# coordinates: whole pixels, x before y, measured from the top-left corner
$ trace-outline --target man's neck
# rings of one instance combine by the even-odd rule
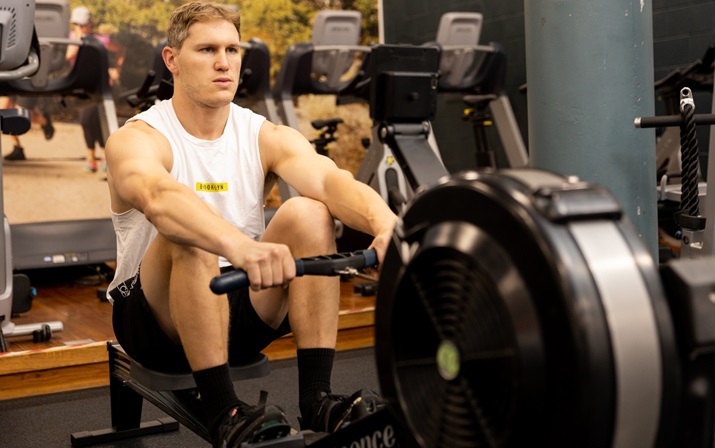
[[[230,103],[221,107],[211,107],[199,105],[180,95],[172,97],[172,105],[179,121],[185,130],[191,135],[197,138],[205,140],[214,140],[218,138],[222,135],[226,125],[230,111]]]

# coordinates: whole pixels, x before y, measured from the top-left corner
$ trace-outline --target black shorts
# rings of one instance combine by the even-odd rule
[[[115,336],[127,354],[146,367],[155,370],[167,372],[187,372],[191,370],[182,346],[174,342],[163,332],[150,309],[137,275],[124,282],[109,293],[114,300],[112,321]],[[252,359],[273,341],[290,332],[287,315],[278,329],[274,330],[260,319],[249,300],[249,288],[243,288],[228,294],[230,309],[229,351],[229,364],[234,365]]]

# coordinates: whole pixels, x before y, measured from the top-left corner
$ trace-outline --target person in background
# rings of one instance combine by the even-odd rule
[[[111,86],[119,81],[122,67],[125,56],[125,49],[111,38],[109,34],[94,33],[94,25],[90,10],[83,6],[77,6],[72,11],[70,20],[71,24],[70,39],[80,40],[84,38],[89,37],[99,40],[107,49],[110,57],[109,80]],[[79,119],[82,129],[87,150],[85,172],[94,173],[98,171],[98,162],[103,160],[96,153],[97,147],[104,149],[106,144],[102,131],[98,107],[94,104],[80,110]],[[73,64],[79,49],[78,45],[68,45],[67,58]],[[106,171],[106,162],[99,166],[99,171]]]
[[[0,98],[0,109],[20,108],[29,109],[32,122],[40,125],[46,140],[52,139],[55,131],[50,115],[45,112],[41,113],[36,110],[38,102],[40,98],[31,97],[17,98],[5,96]],[[4,160],[13,161],[19,161],[26,160],[24,148],[18,135],[12,135],[13,149],[10,153],[4,156]]]

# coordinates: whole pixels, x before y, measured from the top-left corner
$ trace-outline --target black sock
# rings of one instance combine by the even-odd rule
[[[236,395],[230,376],[228,363],[214,367],[193,372],[194,378],[201,396],[201,400],[207,415],[208,427],[210,434],[213,434],[216,425],[220,423],[221,419],[227,411],[239,405],[239,401]]]
[[[335,353],[335,349],[325,348],[312,348],[310,349],[301,349],[297,350],[297,360],[299,379],[299,407],[303,418],[307,420],[312,418],[312,406],[319,397],[322,392],[331,393],[331,375]]]

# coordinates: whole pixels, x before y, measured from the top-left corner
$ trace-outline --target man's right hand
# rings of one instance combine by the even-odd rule
[[[295,278],[296,272],[295,261],[288,247],[282,244],[250,241],[237,248],[237,256],[230,260],[235,268],[243,269],[247,273],[251,289],[258,290],[279,286],[287,286]]]

